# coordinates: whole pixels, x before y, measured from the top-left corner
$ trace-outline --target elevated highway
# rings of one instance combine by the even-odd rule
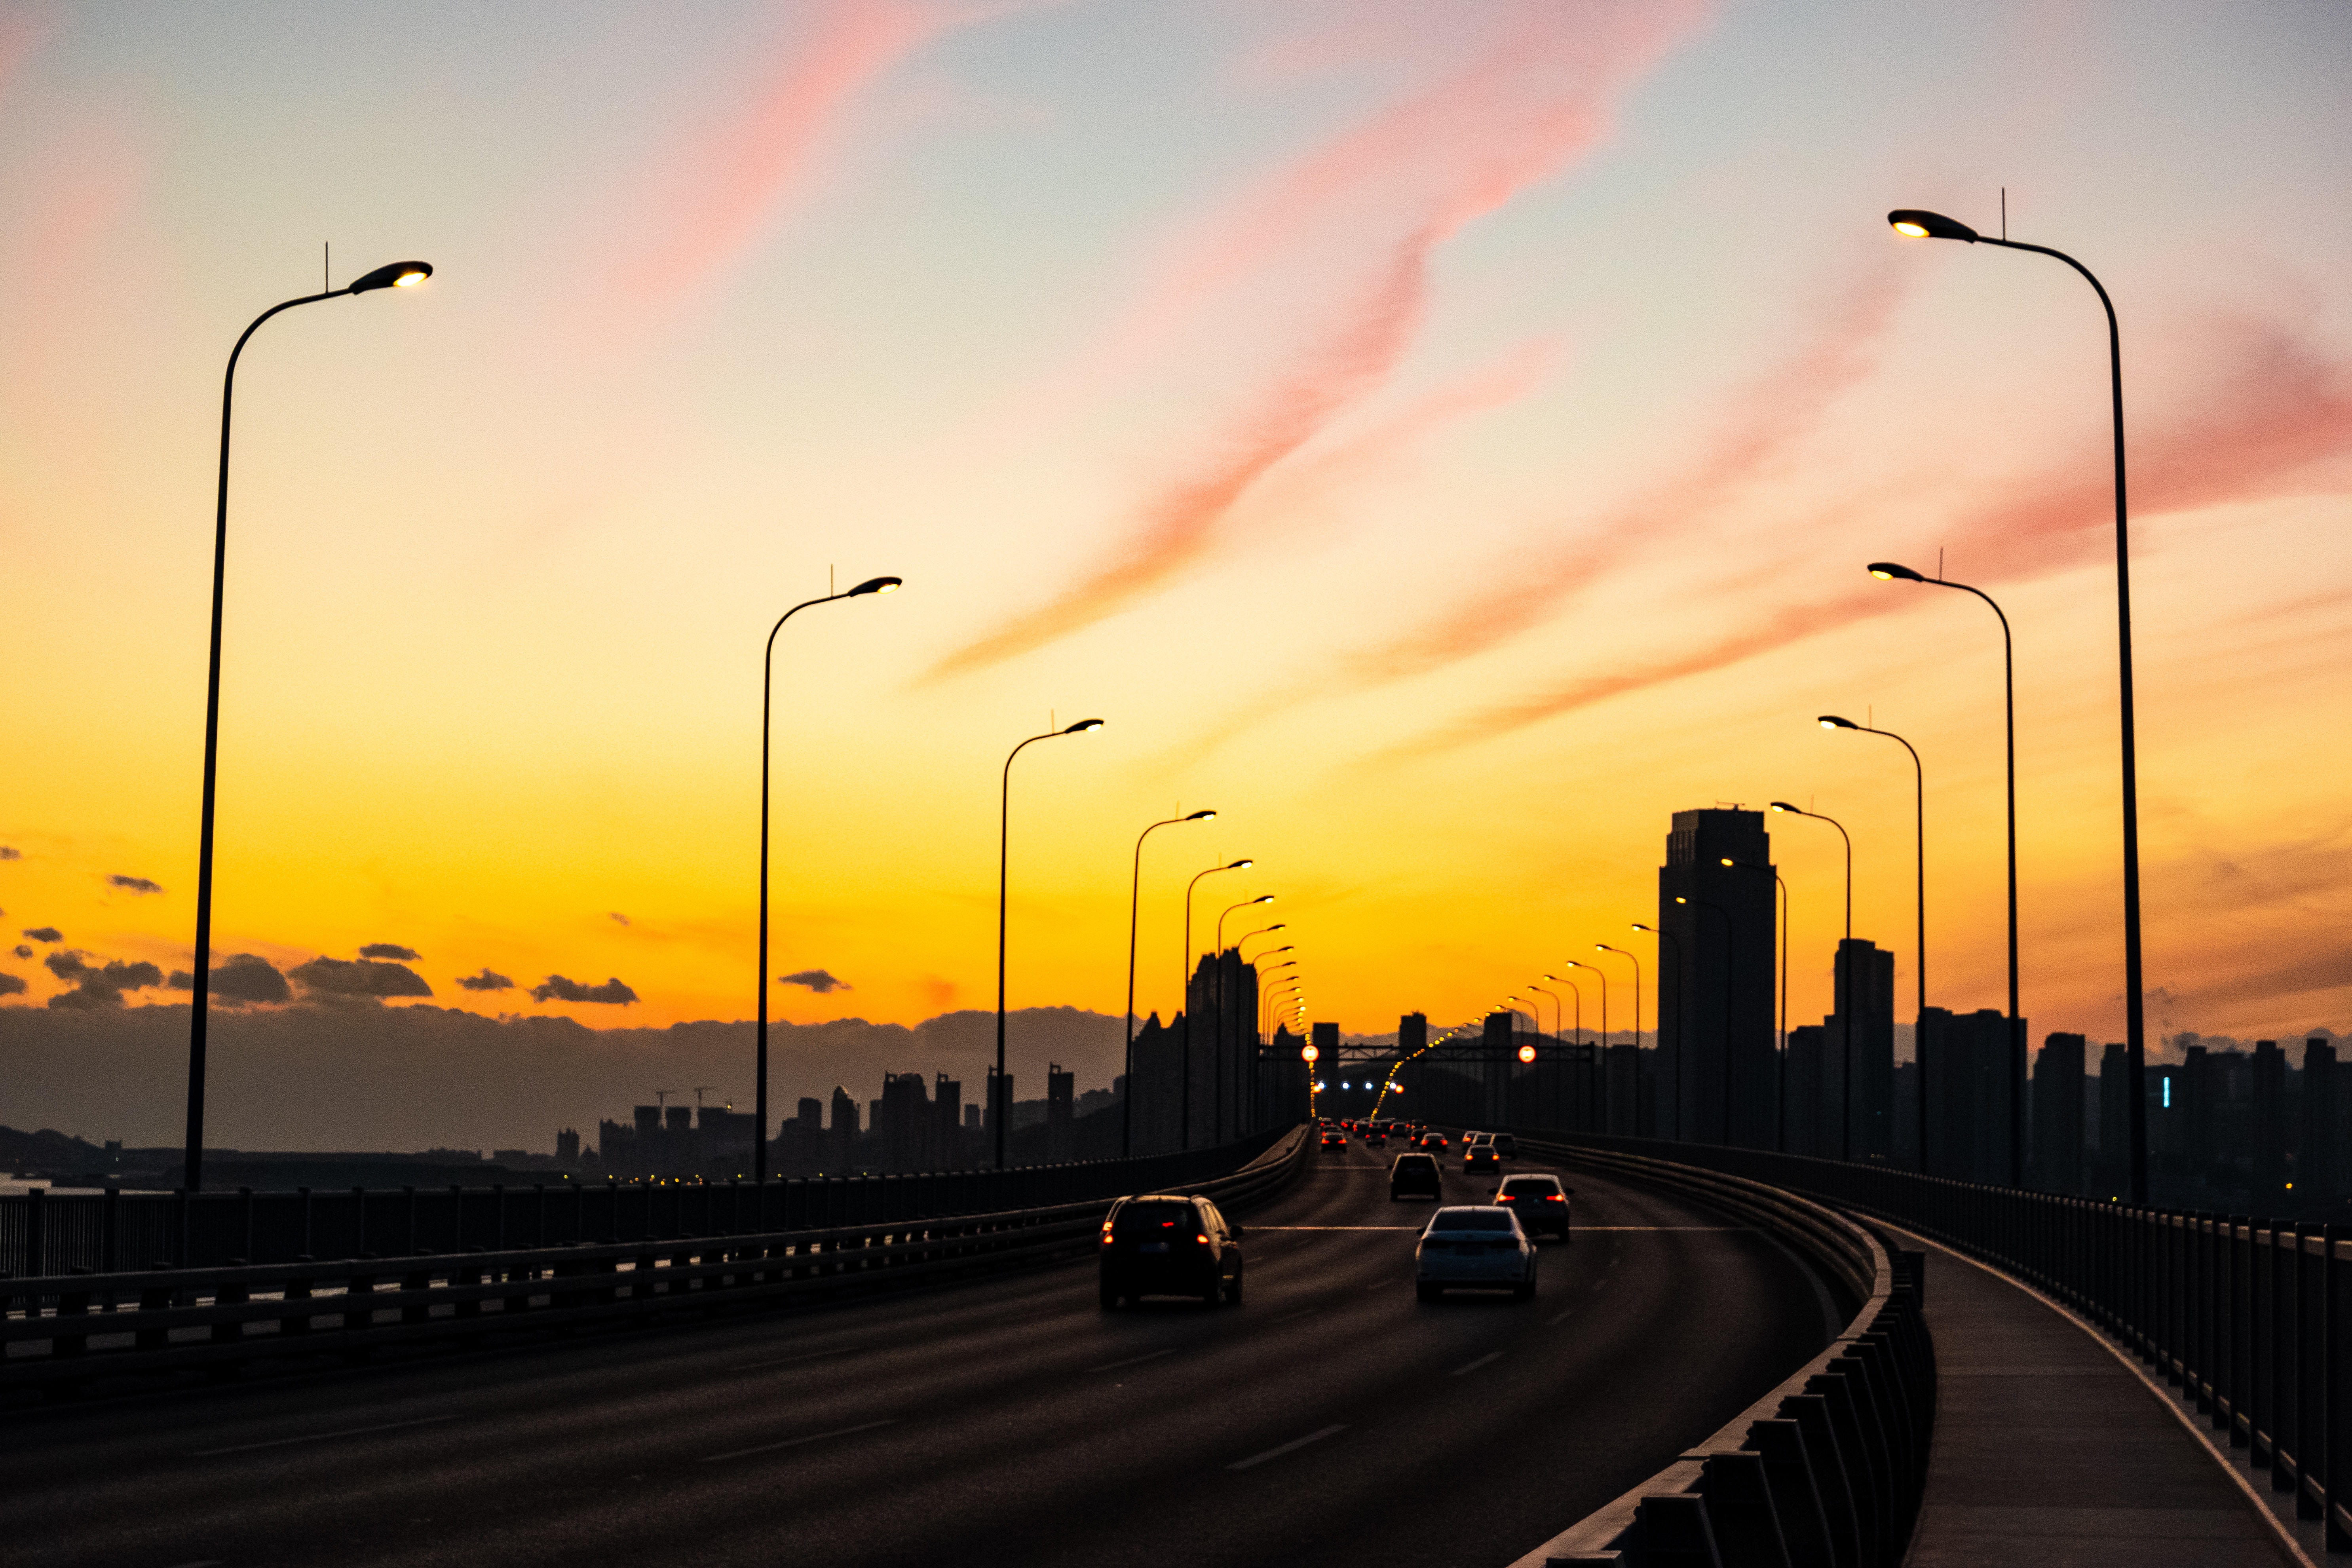
[[[1103,1313],[1087,1262],[859,1303],[646,1330],[167,1394],[130,1394],[17,1412],[0,1434],[0,1535],[14,1568],[71,1564],[841,1563],[1496,1563],[1508,1562],[1643,1479],[1832,1339],[1844,1315],[1813,1271],[1772,1238],[1694,1204],[1578,1174],[1576,1242],[1546,1247],[1538,1298],[1413,1300],[1411,1247],[1426,1205],[1389,1203],[1381,1152],[1323,1152],[1284,1197],[1246,1216],[1247,1300],[1236,1309],[1171,1301]],[[1482,1197],[1491,1184],[1448,1173],[1451,1197]]]

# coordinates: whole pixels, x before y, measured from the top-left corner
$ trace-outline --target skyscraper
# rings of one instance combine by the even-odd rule
[[[1658,1016],[1661,1044],[1669,1059],[1658,1116],[1667,1134],[1689,1141],[1771,1147],[1778,1136],[1778,1063],[1774,1039],[1776,951],[1774,873],[1761,812],[1717,808],[1675,813],[1659,879],[1659,928],[1672,939],[1663,945]]]
[[[2083,1189],[2084,1082],[2087,1041],[2080,1034],[2053,1033],[2047,1036],[2033,1069],[2032,1142],[2029,1184],[2040,1190],[2068,1195],[2079,1194]]]
[[[1892,1076],[1894,1064],[1894,954],[1864,939],[1841,940],[1833,970],[1834,1013],[1825,1022],[1822,1152],[1824,1156],[1862,1160],[1886,1160],[1893,1151]]]

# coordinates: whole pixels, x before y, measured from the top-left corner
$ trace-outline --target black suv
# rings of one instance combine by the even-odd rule
[[[1398,1201],[1409,1194],[1421,1194],[1444,1202],[1442,1177],[1437,1160],[1433,1154],[1423,1152],[1406,1152],[1397,1155],[1391,1165],[1390,1183],[1391,1202]]]
[[[1517,1215],[1522,1230],[1531,1238],[1539,1234],[1550,1235],[1564,1242],[1571,1239],[1572,1221],[1571,1189],[1567,1188],[1555,1174],[1514,1174],[1504,1179],[1492,1200],[1496,1206],[1507,1206]]]
[[[1212,1202],[1204,1198],[1174,1194],[1149,1194],[1119,1198],[1103,1220],[1099,1247],[1101,1306],[1107,1310],[1150,1294],[1195,1296],[1213,1307],[1221,1294],[1228,1303],[1240,1303],[1243,1293],[1242,1227],[1228,1223]]]

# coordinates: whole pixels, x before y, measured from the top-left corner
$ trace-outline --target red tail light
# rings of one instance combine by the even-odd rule
[[[1546,1194],[1546,1201],[1557,1203],[1565,1203],[1564,1195],[1557,1194]]]
[[[1209,1237],[1203,1233],[1196,1234],[1196,1242],[1201,1245],[1208,1245],[1209,1241]]]

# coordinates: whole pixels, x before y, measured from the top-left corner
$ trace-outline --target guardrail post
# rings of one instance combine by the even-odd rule
[[[110,1184],[104,1189],[101,1226],[102,1234],[100,1270],[110,1274],[119,1271],[121,1189]]]
[[[1746,1568],[1791,1568],[1791,1561],[1762,1457],[1754,1452],[1708,1455],[1702,1467],[1707,1521],[1715,1534],[1717,1549],[1725,1562]]]
[[[2315,1330],[2320,1326],[2319,1315],[2315,1313],[2315,1280],[2309,1261],[2309,1228],[2299,1224],[2294,1228],[2295,1344],[2293,1361],[2295,1409],[2294,1485],[2297,1518],[2320,1518],[2322,1505],[2313,1485],[2314,1461],[2323,1438],[2324,1415],[2315,1406],[2325,1388],[2314,1375],[2323,1363],[2325,1351]]]
[[[1644,1497],[1639,1504],[1640,1539],[1639,1562],[1658,1568],[1724,1568],[1705,1498],[1685,1493]]]
[[[47,1188],[30,1185],[26,1194],[25,1274],[28,1278],[40,1279],[45,1273],[45,1203]],[[36,1300],[28,1310],[37,1314],[38,1303]]]
[[[1783,1417],[1752,1422],[1743,1446],[1759,1457],[1774,1504],[1775,1514],[1790,1559],[1795,1563],[1832,1564],[1838,1562],[1816,1467],[1812,1462],[1800,1424]]]
[[[2352,1510],[2348,1510],[2342,1444],[2345,1372],[2342,1268],[2336,1251],[2345,1228],[2330,1223],[2323,1229],[2322,1278],[2322,1343],[2320,1378],[2325,1413],[2320,1472],[2325,1489],[2326,1550],[2332,1553],[2352,1551],[2352,1531],[2346,1528]]]

